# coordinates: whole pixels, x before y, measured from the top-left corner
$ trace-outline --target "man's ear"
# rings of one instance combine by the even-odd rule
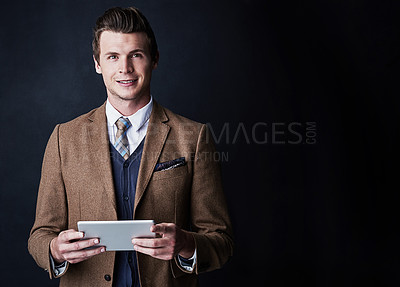
[[[153,66],[152,68],[153,70],[157,68],[159,60],[159,51],[157,51],[157,52],[154,59],[152,64]]]
[[[96,72],[99,74],[102,74],[101,68],[94,55],[93,54],[93,58]]]

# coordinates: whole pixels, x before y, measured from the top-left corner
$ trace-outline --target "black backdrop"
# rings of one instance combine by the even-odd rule
[[[235,230],[236,249],[234,257],[224,268],[201,276],[202,286],[312,286],[398,286],[400,282],[398,207],[398,162],[395,156],[399,130],[399,90],[397,85],[399,74],[399,6],[393,1],[260,1],[253,0],[197,1],[171,0],[148,1],[18,1],[2,4],[0,22],[0,76],[1,162],[0,166],[1,286],[57,286],[34,262],[27,252],[27,239],[33,222],[42,157],[47,140],[55,124],[67,121],[103,103],[106,97],[101,77],[95,73],[91,56],[91,29],[97,17],[108,7],[134,5],[140,8],[150,21],[157,37],[161,56],[159,66],[153,75],[152,94],[161,104],[187,117],[209,124],[217,142],[218,153],[214,155],[222,163],[225,192]]]

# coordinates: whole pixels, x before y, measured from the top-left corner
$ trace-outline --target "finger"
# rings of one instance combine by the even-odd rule
[[[100,240],[97,238],[92,238],[94,239],[81,240],[74,243],[77,248],[76,250],[79,250],[89,248],[94,246],[100,243]]]
[[[96,245],[99,244],[99,239],[97,238],[93,238],[95,239],[79,240],[81,241],[72,242],[68,242],[61,244],[60,245],[60,249],[61,253],[65,253],[70,252],[82,250]]]
[[[74,240],[78,240],[84,237],[84,233],[82,232],[77,232],[76,230],[70,229],[71,230],[62,231],[59,235],[60,240],[65,242]]]
[[[65,253],[65,258],[68,262],[73,263],[77,263],[88,259],[92,257],[101,253],[105,252],[105,247],[103,246],[96,248],[70,252],[66,254]]]
[[[162,247],[171,245],[172,242],[170,242],[171,240],[167,238],[157,238],[153,239],[147,238],[134,238],[133,237],[132,242],[134,245],[138,245],[142,247],[153,248],[160,248]]]
[[[155,248],[150,248],[137,245],[135,245],[134,248],[136,252],[140,252],[141,253],[146,254],[155,258],[161,259],[164,260],[170,260],[174,258],[175,254],[174,255],[174,251],[171,247]]]
[[[165,223],[161,223],[159,224],[153,225],[151,229],[151,232],[153,232],[161,234],[166,234],[171,233],[173,228],[174,224]]]

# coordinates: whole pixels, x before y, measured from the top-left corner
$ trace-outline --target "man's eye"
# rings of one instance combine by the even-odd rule
[[[139,53],[136,53],[132,55],[132,58],[139,58],[143,56]]]
[[[113,55],[111,55],[107,58],[112,60],[117,59],[117,56]]]

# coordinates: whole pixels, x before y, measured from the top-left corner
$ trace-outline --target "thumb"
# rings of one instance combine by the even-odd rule
[[[162,223],[154,225],[150,229],[152,233],[153,232],[161,234],[166,234],[170,232],[171,231],[170,224],[166,223]]]

